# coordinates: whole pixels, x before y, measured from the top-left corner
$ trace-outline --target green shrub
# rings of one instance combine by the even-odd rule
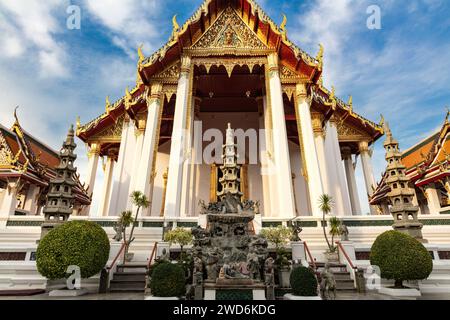
[[[80,267],[82,278],[89,278],[99,273],[107,263],[110,249],[110,243],[106,233],[99,225],[93,222],[85,221],[70,221],[52,230],[40,241],[36,254],[36,260],[37,268],[40,274],[45,277],[52,280],[65,278],[68,266],[73,265]]]
[[[177,264],[174,264],[167,262],[160,264],[153,269],[150,285],[151,291],[153,296],[160,297],[175,297],[184,296],[186,291],[185,284],[185,277],[183,268]]]
[[[388,231],[378,236],[372,247],[370,257],[371,264],[380,268],[382,278],[395,280],[396,287],[401,287],[404,280],[422,280],[428,278],[433,268],[433,262],[431,256],[427,250],[420,242],[408,235],[397,231]]]
[[[292,270],[290,277],[290,284],[292,289],[292,293],[297,296],[317,296],[318,283],[314,273],[311,269],[301,266],[299,266]]]

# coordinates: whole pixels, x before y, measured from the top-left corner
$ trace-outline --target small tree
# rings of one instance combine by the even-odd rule
[[[175,229],[170,231],[166,233],[164,237],[164,241],[169,242],[172,246],[172,244],[176,244],[180,245],[181,250],[180,255],[180,259],[182,258],[183,254],[183,248],[186,246],[191,244],[193,240],[193,236],[190,230],[188,230],[181,228],[177,228]]]
[[[280,268],[285,265],[289,265],[289,262],[286,256],[288,254],[284,248],[290,238],[292,233],[291,229],[283,226],[277,226],[279,227],[274,227],[263,229],[261,230],[260,235],[275,245],[276,252],[277,256],[276,263]]]
[[[134,220],[132,216],[132,212],[130,211],[125,211],[121,213],[117,222],[117,224],[121,226],[122,228],[122,237],[124,240],[125,242],[126,238],[126,230],[133,222],[134,224]]]
[[[341,235],[341,231],[340,228],[342,224],[341,220],[340,220],[336,217],[331,217],[329,221],[329,224],[330,228],[329,233],[332,237],[331,243],[334,248],[336,248],[335,243],[335,237],[337,237]]]
[[[433,267],[433,262],[431,256],[426,248],[418,241],[409,235],[393,230],[384,233],[378,236],[371,249],[370,258],[371,265],[378,266],[381,272],[381,277],[388,279],[395,279],[395,288],[403,288],[403,281],[408,280],[422,280],[428,278],[432,271]]]
[[[326,215],[330,214],[334,204],[333,201],[332,197],[326,194],[324,194],[320,196],[319,201],[319,207],[323,214],[322,223],[323,233],[329,250],[328,251],[332,253],[336,251],[336,247],[329,241],[328,236],[326,230]]]
[[[131,195],[131,201],[133,205],[137,207],[135,216],[133,220],[135,222],[137,221],[141,208],[148,208],[150,204],[150,202],[147,197],[146,195],[139,191],[133,191]],[[135,223],[134,224],[133,222],[132,227],[128,241],[124,237],[125,245],[125,254],[127,254],[129,250],[129,248],[131,244],[134,240],[135,239],[133,236],[135,227]]]

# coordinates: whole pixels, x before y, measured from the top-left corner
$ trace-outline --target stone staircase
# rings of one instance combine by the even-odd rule
[[[354,281],[351,277],[346,265],[338,263],[330,264],[330,268],[333,273],[335,277],[336,283],[336,287],[338,292],[355,292],[357,291],[354,285]],[[316,263],[317,268],[317,272],[320,274],[323,270],[325,266],[325,263]]]
[[[144,263],[127,263],[118,265],[116,272],[114,272],[110,285],[109,292],[144,292],[145,288],[146,280],[147,265]]]

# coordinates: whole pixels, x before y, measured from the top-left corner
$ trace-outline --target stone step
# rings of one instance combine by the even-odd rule
[[[110,285],[110,291],[117,289],[122,289],[139,290],[143,291],[145,288],[145,280],[138,281],[120,280],[111,280]]]
[[[121,264],[117,266],[117,272],[141,272],[145,273],[147,270],[147,265],[145,264],[139,263],[141,264],[135,264],[129,263],[131,264],[124,264],[126,265]]]
[[[146,273],[144,272],[115,272],[113,276],[113,280],[117,280],[136,281],[145,281],[146,277]]]
[[[122,287],[120,288],[110,288],[109,292],[114,293],[121,293],[125,292],[130,293],[144,293],[145,289],[146,288],[142,288],[126,287],[122,288]]]

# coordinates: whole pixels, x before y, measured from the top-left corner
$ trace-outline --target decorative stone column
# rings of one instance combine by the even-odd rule
[[[108,152],[107,160],[105,165],[104,174],[104,180],[103,187],[100,199],[100,204],[97,213],[96,217],[101,217],[107,215],[109,209],[111,192],[113,179],[114,166],[116,159],[113,149]]]
[[[435,215],[440,214],[441,205],[440,204],[440,199],[436,188],[434,184],[430,184],[425,187],[425,193],[428,205],[429,210],[431,215]]]
[[[304,174],[308,183],[312,215],[317,217],[323,215],[318,206],[318,202],[320,198],[324,193],[321,174],[319,164],[319,160],[314,139],[314,135],[311,115],[310,110],[310,101],[307,97],[306,84],[297,84],[297,89],[296,93],[297,99],[297,121],[300,121],[302,143],[305,152]]]
[[[291,170],[288,141],[286,126],[286,121],[284,109],[283,95],[280,77],[278,58],[278,53],[273,53],[268,55],[268,76],[269,78],[267,91],[270,103],[269,107],[271,110],[272,119],[273,151],[272,158],[275,166],[276,184],[276,194],[274,195],[278,200],[278,207],[276,213],[277,216],[282,216],[286,218],[294,218],[296,215],[295,210],[293,190],[291,180]]]
[[[325,146],[329,167],[329,172],[333,179],[333,183],[332,187],[334,191],[332,193],[335,203],[335,210],[338,215],[351,215],[352,211],[348,187],[345,174],[339,142],[336,120],[335,116],[332,116],[329,121],[328,124]]]
[[[175,217],[180,216],[181,200],[183,173],[183,164],[187,157],[185,148],[186,144],[187,115],[188,115],[189,94],[192,83],[192,74],[191,58],[188,56],[183,56],[181,65],[180,76],[178,82],[177,94],[175,108],[175,113],[171,143],[171,147],[169,163],[169,174],[167,188],[167,194],[165,202],[165,208],[164,215],[167,217]]]
[[[163,97],[162,92],[162,83],[155,83],[152,84],[147,96],[147,103],[148,111],[145,131],[145,135],[142,148],[142,153],[140,159],[138,172],[135,189],[142,192],[144,194],[150,199],[152,186],[151,183],[153,180],[155,163],[156,159],[155,152],[157,152],[159,141],[160,124],[162,107],[161,105],[161,101]],[[143,215],[148,215],[149,209],[143,210]]]
[[[366,140],[359,143],[359,148],[362,166],[366,187],[368,198],[372,195],[376,187],[371,161],[371,152],[369,149],[369,144]],[[375,206],[370,206],[370,215],[376,215],[377,211]]]
[[[11,180],[7,185],[3,199],[3,200],[0,207],[0,227],[6,227],[7,222],[8,218],[10,215],[14,215],[17,204],[17,191],[18,185],[16,181],[12,182]]]
[[[343,157],[347,180],[350,197],[350,201],[352,206],[352,211],[353,215],[361,215],[361,208],[358,194],[356,181],[355,174],[355,170],[352,157],[352,153],[350,147],[344,147],[341,152]]]
[[[101,145],[98,143],[92,143],[89,148],[89,150],[87,154],[88,158],[88,167],[86,180],[88,188],[87,187],[88,194],[92,194],[94,191],[95,184],[98,167],[99,158],[101,149]],[[91,207],[92,206],[87,206],[83,211],[84,214],[89,215]]]

